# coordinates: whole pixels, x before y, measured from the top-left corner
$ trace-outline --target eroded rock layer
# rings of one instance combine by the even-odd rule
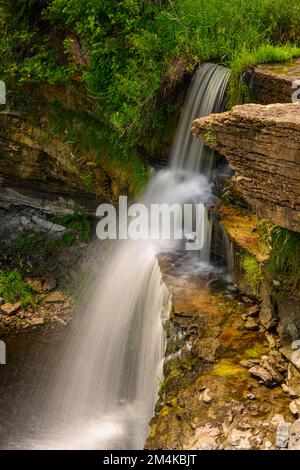
[[[295,99],[299,98],[299,93],[296,92],[296,82],[300,77],[300,58],[286,63],[281,63],[258,65],[252,70],[248,70],[245,77],[247,82],[251,87],[253,99],[260,104],[283,103],[291,103],[294,95]]]
[[[249,205],[260,217],[270,220],[274,223],[300,233],[300,107],[295,104],[274,104],[265,106],[254,104],[235,106],[231,111],[220,114],[214,114],[194,121],[192,131],[195,136],[202,139],[210,146],[226,157],[235,174],[233,181]]]

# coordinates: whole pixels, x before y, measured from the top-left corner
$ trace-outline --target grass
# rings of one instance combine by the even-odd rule
[[[230,82],[228,97],[228,108],[230,108],[234,105],[251,101],[251,92],[247,86],[243,82],[242,77],[243,71],[244,71],[258,64],[263,64],[275,62],[286,62],[300,56],[300,48],[293,44],[288,43],[280,46],[277,46],[267,43],[251,51],[245,47],[240,51],[236,52],[230,63],[230,67],[232,71]]]
[[[284,282],[288,286],[293,289],[299,284],[300,280],[300,234],[278,226],[266,221],[261,221],[258,228],[262,237],[271,247],[271,256],[267,268],[273,276]]]
[[[16,0],[0,4],[0,26],[2,33],[0,48],[0,77],[5,79],[10,86],[37,83],[68,83],[87,90],[95,105],[95,110],[91,115],[78,117],[72,122],[65,120],[64,137],[83,152],[86,147],[104,167],[121,175],[131,193],[138,194],[147,182],[147,171],[140,157],[144,154],[155,154],[168,133],[168,129],[176,121],[180,108],[177,86],[182,85],[187,74],[192,74],[200,62],[211,61],[226,65],[233,69],[229,101],[230,105],[250,100],[249,89],[242,84],[241,77],[243,70],[256,64],[274,61],[286,61],[299,54],[300,1],[294,0],[264,0],[121,0],[115,3],[108,0],[50,0],[46,2]],[[80,40],[80,47],[87,60],[83,64],[72,56],[72,41],[70,32]],[[53,34],[58,39],[51,49]],[[83,184],[90,184],[90,178],[84,177]]]
[[[21,274],[16,270],[2,270],[0,273],[0,295],[6,303],[9,302],[15,302],[20,301],[22,307],[35,306],[37,302],[37,299],[34,294],[32,289],[22,278]]]

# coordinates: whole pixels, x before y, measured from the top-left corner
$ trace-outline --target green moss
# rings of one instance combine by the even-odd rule
[[[207,145],[211,145],[213,146],[217,145],[217,137],[213,130],[211,124],[208,124],[207,126],[207,130],[204,135],[204,141]]]
[[[2,297],[5,302],[13,302],[20,301],[22,307],[35,306],[37,303],[37,297],[35,297],[32,289],[22,278],[21,274],[16,270],[7,270],[3,271],[0,271],[0,297]]]
[[[260,283],[263,281],[264,277],[263,273],[262,268],[258,262],[253,256],[249,254],[245,254],[244,256],[243,254],[241,261],[241,265],[244,271],[245,275],[245,279],[249,286],[253,291],[256,291]]]
[[[91,238],[91,224],[90,220],[88,216],[85,212],[79,210],[74,212],[73,214],[63,215],[59,215],[54,217],[54,222],[62,225],[67,228],[67,232],[61,239],[62,242],[67,245],[71,245],[74,241],[78,240],[82,242],[88,243]]]
[[[259,359],[264,353],[265,355],[268,350],[268,348],[264,346],[260,343],[254,343],[253,346],[245,351],[244,356],[247,359]]]
[[[157,424],[155,423],[153,424],[151,424],[151,429],[149,434],[148,439],[152,439],[151,440],[155,439],[157,431]]]
[[[247,378],[248,374],[246,370],[242,367],[235,363],[229,359],[221,359],[213,368],[211,373],[220,377],[228,379],[231,378],[235,377],[242,378]]]

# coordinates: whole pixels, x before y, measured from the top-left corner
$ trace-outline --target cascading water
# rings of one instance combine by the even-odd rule
[[[162,324],[170,309],[170,298],[162,280],[155,256],[158,251],[175,248],[158,243],[155,247],[150,240],[140,241],[126,241],[121,243],[96,284],[96,293],[90,301],[80,321],[78,331],[71,336],[58,369],[51,379],[51,391],[46,386],[47,381],[41,378],[37,386],[36,396],[23,401],[12,435],[8,435],[8,447],[27,448],[78,448],[111,449],[142,448],[149,430],[148,423],[152,415],[157,397],[157,381],[161,378],[165,347],[165,339]],[[172,203],[201,202],[209,204],[212,197],[210,181],[213,163],[213,156],[206,146],[191,135],[192,119],[221,110],[229,72],[226,68],[212,64],[205,64],[199,68],[192,81],[181,117],[173,149],[170,167],[157,173],[152,179],[142,198],[142,202],[148,205],[152,203]],[[199,258],[201,263],[209,264],[211,229],[207,216],[205,244]],[[35,401],[44,412],[37,412],[32,429],[27,424],[31,401]],[[19,433],[15,430],[20,426]]]

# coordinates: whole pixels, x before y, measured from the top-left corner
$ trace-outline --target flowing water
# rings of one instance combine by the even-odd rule
[[[168,293],[163,283],[155,255],[161,250],[175,250],[179,247],[170,242],[152,244],[151,240],[120,242],[114,249],[114,253],[95,282],[95,291],[83,312],[78,329],[63,341],[60,348],[50,350],[42,370],[35,371],[33,365],[28,363],[21,365],[25,377],[20,383],[8,385],[16,390],[15,396],[23,398],[14,402],[9,424],[2,426],[1,445],[5,448],[10,448],[135,449],[142,448],[149,431],[148,423],[153,413],[157,395],[158,382],[162,377],[165,343],[163,321],[169,314],[171,303]],[[213,203],[211,178],[213,163],[213,155],[203,143],[193,137],[190,130],[194,118],[221,110],[229,73],[228,69],[212,64],[205,64],[199,68],[192,81],[182,113],[173,149],[169,168],[159,171],[152,179],[141,200],[148,205],[161,202],[170,203],[202,202],[208,205]],[[206,213],[204,248],[194,256],[193,269],[198,269],[200,273],[210,271],[210,255],[211,223]]]

